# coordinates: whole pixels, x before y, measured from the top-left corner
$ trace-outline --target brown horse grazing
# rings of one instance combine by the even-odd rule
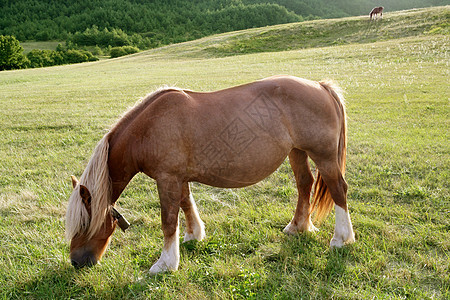
[[[370,16],[370,20],[371,20],[375,17],[379,18],[378,17],[378,15],[379,13],[382,19],[383,13],[383,11],[384,7],[376,7],[372,9],[369,15]]]
[[[135,174],[142,172],[156,180],[160,201],[164,244],[161,256],[150,270],[150,274],[178,269],[179,260],[179,235],[178,222],[180,206],[186,216],[186,228],[184,240],[202,240],[205,236],[205,230],[189,188],[189,182],[193,181],[217,187],[230,188],[244,187],[259,182],[277,169],[288,155],[293,170],[299,194],[297,207],[293,218],[283,231],[289,234],[316,230],[311,221],[311,215],[314,210],[318,219],[325,218],[335,203],[336,215],[336,227],[330,245],[340,247],[355,240],[346,202],[347,185],[343,177],[345,168],[346,146],[346,115],[342,96],[331,83],[310,81],[290,76],[277,76],[243,85],[209,93],[202,93],[172,88],[161,89],[149,95],[122,117],[98,144],[79,182],[72,177],[74,189],[70,197],[66,217],[66,236],[71,241],[70,254],[72,263],[76,268],[95,264],[102,256],[118,223],[124,229],[121,217],[114,208],[115,202]],[[310,204],[310,195],[314,180],[309,167],[308,156],[314,161],[318,170],[313,198]]]

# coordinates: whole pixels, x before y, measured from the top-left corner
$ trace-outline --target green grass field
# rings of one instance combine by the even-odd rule
[[[230,40],[245,32],[222,35],[111,60],[48,68],[0,72],[0,299],[204,299],[450,299],[449,96],[449,52],[448,17],[450,10],[448,6],[439,10],[429,9],[387,14],[378,24],[391,24],[396,15],[416,20],[422,14],[428,25],[407,26],[402,34],[370,40],[315,45],[311,48],[296,46],[290,50],[234,55],[222,51]],[[96,143],[119,118],[123,112],[141,97],[164,84],[203,91],[215,90],[247,82],[276,74],[289,74],[315,80],[332,78],[346,90],[349,137],[346,178],[349,185],[349,206],[357,241],[354,245],[332,250],[328,245],[334,229],[333,213],[319,226],[320,232],[290,237],[281,232],[293,215],[297,196],[292,174],[287,160],[273,175],[256,185],[243,189],[219,189],[193,183],[192,190],[206,227],[207,239],[198,243],[182,244],[180,269],[176,272],[152,277],[146,273],[159,257],[162,245],[158,197],[154,181],[142,175],[135,177],[118,201],[120,209],[133,226],[125,233],[116,230],[111,244],[100,264],[90,269],[75,270],[70,264],[68,246],[64,238],[64,218],[67,201],[71,191],[70,174],[81,175]],[[336,20],[307,22],[313,27],[333,24]],[[271,44],[260,44],[257,52],[264,51]]]
[[[60,44],[64,45],[64,42],[55,41],[37,42],[31,41],[27,41],[29,42],[22,42],[20,43],[21,45],[24,49],[24,54],[26,54],[30,52],[34,49],[47,50],[56,50],[56,49],[59,43]]]

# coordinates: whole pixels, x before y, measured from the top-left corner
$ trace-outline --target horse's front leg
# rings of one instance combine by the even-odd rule
[[[180,204],[182,197],[182,183],[178,178],[171,176],[165,176],[157,180],[158,191],[160,199],[162,228],[164,236],[164,244],[161,255],[157,262],[151,267],[150,272],[151,274],[155,274],[168,271],[174,271],[178,269],[180,259],[179,252],[179,238],[178,219]]]
[[[200,217],[198,213],[197,207],[190,191],[189,185],[187,182],[183,184],[182,194],[181,207],[184,212],[186,220],[186,228],[184,238],[184,243],[191,240],[195,240],[200,241],[205,238],[206,234],[205,233],[204,224]]]

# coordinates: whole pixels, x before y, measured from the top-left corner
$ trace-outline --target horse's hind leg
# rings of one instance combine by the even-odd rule
[[[184,238],[184,242],[186,242],[194,239],[200,241],[206,237],[205,233],[204,224],[200,218],[198,212],[194,199],[190,192],[189,185],[187,182],[183,184],[182,190],[182,194],[181,207],[183,209],[186,219],[186,228]]]
[[[296,210],[293,218],[289,224],[285,227],[284,232],[288,234],[295,234],[299,232],[312,231],[317,230],[311,222],[310,207],[310,195],[314,179],[312,175],[308,161],[308,157],[306,153],[297,149],[293,149],[289,155],[289,160],[294,173],[298,191],[298,200]]]
[[[150,272],[152,274],[169,271],[174,271],[178,269],[180,257],[179,256],[179,239],[178,218],[182,193],[182,183],[178,178],[171,176],[163,176],[157,180],[157,186],[160,200],[162,228],[164,236],[164,245],[160,257],[156,263],[151,267]]]
[[[345,244],[351,243],[355,241],[354,233],[347,206],[347,184],[344,179],[336,161],[330,160],[332,161],[316,161],[318,168],[335,204],[335,228],[334,235],[330,243],[330,246],[335,247],[341,247]]]

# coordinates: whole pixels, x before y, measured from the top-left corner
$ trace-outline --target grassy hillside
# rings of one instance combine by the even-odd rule
[[[408,37],[438,34],[449,34],[450,26],[450,6],[401,11],[397,12],[385,13],[383,20],[370,21],[368,16],[351,17],[338,19],[319,20],[259,28],[216,35],[198,40],[156,49],[149,53],[165,55],[169,53],[182,56],[219,57],[241,54],[264,52],[274,52],[298,49],[360,43],[368,43]]]
[[[216,57],[259,52],[273,52],[297,49],[338,45],[353,43],[366,43],[403,37],[428,35],[433,34],[449,34],[450,14],[447,6],[384,13],[384,19],[370,22],[367,16],[352,17],[328,20],[319,20],[265,27],[248,30],[231,32],[207,37],[202,39],[155,49],[154,53],[186,55],[193,56],[198,55],[199,57],[212,56]],[[34,49],[46,49],[55,50],[59,42],[22,42],[21,44],[24,48],[26,53]]]
[[[349,32],[347,44],[285,51],[228,56],[229,52],[207,50],[215,44],[225,45],[237,35],[244,37],[271,31],[288,32],[291,25],[216,36],[198,41],[153,50],[117,59],[67,66],[1,72],[0,78],[0,232],[0,299],[7,299],[291,299],[296,298],[311,299],[448,299],[450,295],[450,259],[449,123],[448,56],[450,38],[438,16],[435,27],[420,27],[420,34],[392,36],[372,42],[355,41]],[[182,245],[180,271],[151,278],[146,272],[159,257],[162,242],[157,191],[153,180],[141,175],[134,178],[119,200],[120,209],[133,225],[127,233],[117,232],[101,264],[81,271],[74,270],[68,260],[68,246],[63,237],[65,208],[71,189],[70,174],[80,176],[96,143],[126,109],[147,93],[164,84],[204,91],[221,89],[275,74],[289,74],[316,80],[332,78],[346,90],[349,134],[346,178],[349,184],[349,206],[357,240],[353,246],[331,250],[328,246],[334,226],[333,214],[321,225],[318,234],[288,237],[281,230],[289,222],[295,208],[296,194],[292,174],[287,161],[270,177],[254,186],[243,189],[218,189],[194,183],[191,188],[206,226],[207,239],[201,243]],[[335,25],[339,30],[337,20],[309,22],[311,28]],[[397,13],[418,20],[414,12]],[[423,14],[424,23],[428,23],[427,10]],[[377,25],[388,23],[389,15]],[[435,34],[422,34],[431,30]]]
[[[251,34],[237,35],[219,44],[204,49],[216,55],[230,55],[244,53],[279,51],[355,43],[366,43],[383,40],[428,34],[435,32],[448,34],[450,26],[450,9],[443,9],[439,7],[430,9],[421,9],[390,13],[385,13],[384,18],[378,21],[369,21],[367,16],[299,23],[286,26],[270,27],[266,29],[255,30]]]

